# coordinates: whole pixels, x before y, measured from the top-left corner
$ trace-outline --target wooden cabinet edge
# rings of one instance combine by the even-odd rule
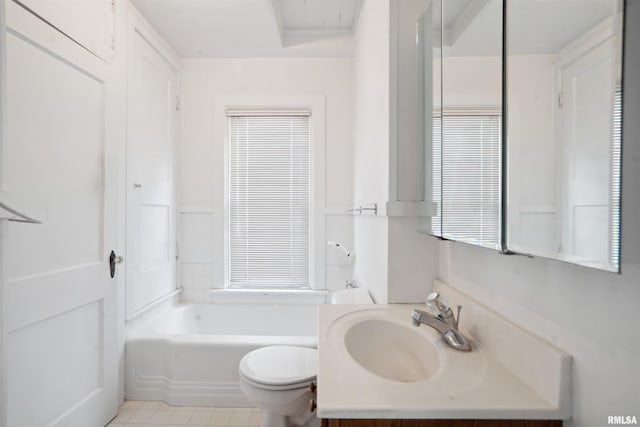
[[[503,420],[449,419],[321,419],[320,422],[321,427],[562,427],[563,423],[562,420]]]

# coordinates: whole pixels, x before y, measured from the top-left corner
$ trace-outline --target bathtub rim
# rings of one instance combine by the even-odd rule
[[[214,349],[227,349],[233,352],[246,347],[248,351],[269,345],[292,345],[304,347],[317,348],[318,337],[317,318],[315,320],[315,328],[311,335],[298,336],[282,335],[232,335],[193,333],[179,333],[171,334],[158,332],[161,322],[170,321],[172,316],[176,316],[194,306],[213,306],[217,304],[182,302],[173,306],[151,318],[128,333],[125,338],[125,395],[127,399],[138,400],[160,400],[172,405],[185,406],[244,407],[250,404],[240,390],[239,380],[230,381],[226,375],[219,377],[203,377],[197,380],[192,377],[174,376],[172,372],[173,355],[178,354],[183,350]],[[144,373],[148,354],[159,354],[164,358],[162,363],[166,364],[165,368]],[[251,306],[243,302],[236,304],[229,303],[220,305],[232,305]],[[303,304],[310,307],[317,311],[317,304]],[[290,304],[267,304],[277,306]]]

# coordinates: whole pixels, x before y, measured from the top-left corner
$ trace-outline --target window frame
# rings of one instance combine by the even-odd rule
[[[325,231],[324,211],[325,203],[325,97],[321,95],[238,95],[221,98],[214,108],[216,119],[223,121],[224,125],[219,127],[224,129],[224,170],[223,209],[224,225],[223,232],[224,240],[222,249],[223,257],[223,281],[224,289],[228,289],[292,291],[324,289],[325,279],[325,253],[324,249]],[[229,242],[229,150],[230,146],[229,135],[229,123],[226,111],[271,112],[280,114],[284,111],[308,111],[310,133],[309,152],[309,287],[238,287],[230,286],[228,266],[229,262],[228,246]]]
[[[498,164],[498,199],[502,201],[503,195],[502,171],[503,163],[503,154],[501,144],[503,122],[502,111],[500,107],[492,106],[486,106],[470,107],[466,106],[464,107],[448,107],[443,110],[437,110],[433,116],[432,133],[434,136],[437,128],[435,123],[436,119],[440,121],[439,131],[440,161],[440,172],[442,172],[442,163],[444,160],[442,156],[442,151],[444,148],[444,122],[447,117],[493,117],[498,119]],[[478,240],[464,236],[450,235],[445,235],[444,230],[444,219],[442,218],[444,182],[441,174],[439,180],[432,178],[432,198],[437,205],[437,214],[431,217],[432,222],[430,228],[430,234],[445,240],[459,241],[490,249],[500,250],[502,246],[502,224],[504,220],[500,206],[498,207],[497,216],[496,240],[495,245],[483,244],[481,240]],[[439,190],[440,198],[435,201],[435,186],[438,181],[440,188]],[[431,167],[434,168],[434,162],[436,159],[432,150],[431,157]],[[437,217],[439,221],[438,227],[439,233],[436,232],[434,221]],[[436,144],[430,149],[433,150]]]

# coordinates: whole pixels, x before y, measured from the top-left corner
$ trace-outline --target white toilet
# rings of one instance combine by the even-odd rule
[[[315,392],[311,391],[310,384],[315,382],[317,374],[317,350],[312,348],[289,346],[270,346],[255,350],[245,355],[239,363],[240,387],[246,398],[255,406],[263,410],[261,427],[289,427],[294,426],[315,427],[319,425],[318,417],[309,410],[309,401],[315,398]]]

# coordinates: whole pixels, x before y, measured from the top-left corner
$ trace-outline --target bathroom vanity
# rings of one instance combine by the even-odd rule
[[[425,305],[392,304],[388,305],[324,305],[319,309],[319,352],[317,414],[326,427],[500,426],[561,426],[563,419],[570,419],[570,381],[571,357],[551,344],[527,332],[444,283],[436,282],[434,287],[451,302],[463,306],[459,327],[470,341],[473,349],[469,352],[458,351],[446,345],[441,336],[435,329],[425,326],[416,327],[411,321],[412,309],[425,310]]]

